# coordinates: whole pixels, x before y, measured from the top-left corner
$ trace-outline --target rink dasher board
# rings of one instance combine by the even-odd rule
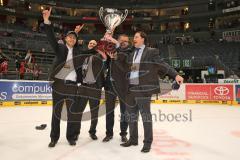
[[[34,106],[38,107],[43,106],[52,106],[52,102],[51,100],[49,101],[8,101],[0,102],[0,107],[18,107],[18,106],[22,107],[26,107],[30,106],[28,107]]]
[[[151,103],[154,104],[201,104],[221,105],[232,105],[238,107],[240,107],[240,104],[236,101],[217,101],[199,100],[152,100]],[[52,106],[52,101],[3,101],[5,102],[0,102],[0,108],[9,107],[43,107],[47,107]],[[105,104],[105,100],[102,99],[100,102],[100,105],[104,105]],[[118,104],[118,101],[117,102]]]
[[[240,84],[190,84],[186,83],[180,86],[179,90],[175,91],[173,90],[165,94],[155,95],[152,96],[152,103],[161,104],[212,104],[235,105],[239,106],[240,100]],[[1,85],[0,88],[0,107],[15,106],[52,106],[51,92],[47,90],[42,91],[41,89],[33,91],[29,89],[35,89],[35,88],[47,85],[48,89],[51,82],[47,81],[36,81],[20,80],[22,81],[16,80],[0,80]],[[16,97],[16,95],[21,96],[35,96],[40,95],[40,97],[32,97],[28,98],[24,97]],[[44,98],[41,96],[47,94],[50,97]],[[102,96],[101,104],[104,103],[104,96]],[[21,89],[24,88],[24,93]],[[216,88],[216,93],[214,92]]]

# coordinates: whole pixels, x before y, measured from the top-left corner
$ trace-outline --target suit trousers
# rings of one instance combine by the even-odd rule
[[[144,139],[143,143],[148,146],[150,147],[152,143],[153,139],[153,135],[152,118],[150,107],[151,101],[151,96],[145,97],[136,97],[132,96],[132,98],[135,98],[135,105],[127,105],[127,119],[129,123],[130,138],[128,139],[134,143],[138,143],[138,125],[139,111],[140,113],[142,118],[144,131]]]
[[[52,96],[53,102],[51,128],[51,132],[50,134],[51,140],[58,141],[60,134],[60,121],[63,120],[67,121],[67,129],[66,136],[67,140],[73,140],[76,133],[78,122],[76,115],[74,113],[77,107],[76,101],[77,85],[75,84],[66,84],[64,80],[55,80],[52,86],[53,91],[52,92]],[[62,116],[62,110],[64,102],[66,103],[67,118],[64,118],[64,116]]]
[[[106,106],[106,135],[109,136],[113,136],[114,118],[115,117],[114,112],[116,99],[118,94],[116,93],[112,86],[112,84],[108,84],[108,86],[104,89],[108,92],[105,92]],[[126,119],[126,106],[124,101],[119,97],[120,103],[120,127],[121,133],[120,131],[120,136],[126,136],[127,134],[128,123]]]
[[[79,96],[78,96],[77,100],[78,108],[77,112],[79,113],[79,117],[78,118],[79,122],[77,126],[77,135],[81,134],[80,133],[81,127],[81,123],[83,115],[84,113],[84,121],[91,120],[91,125],[89,130],[89,134],[96,134],[96,129],[98,121],[99,104],[100,104],[101,95],[97,93],[94,97],[86,96],[83,94]],[[94,92],[94,88],[96,88],[98,90],[100,89],[96,83],[92,84],[83,84],[85,88],[85,89],[87,93],[87,90],[91,88],[90,92]],[[90,113],[88,112],[84,112],[84,111],[86,107],[88,102],[89,102],[90,109]],[[93,95],[95,93],[88,93],[89,95]]]

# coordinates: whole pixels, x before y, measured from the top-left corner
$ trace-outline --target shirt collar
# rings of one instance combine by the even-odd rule
[[[66,43],[66,45],[68,49],[68,50],[72,50],[74,48],[69,47]]]

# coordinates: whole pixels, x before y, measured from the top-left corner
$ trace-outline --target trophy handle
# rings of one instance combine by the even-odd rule
[[[126,8],[125,11],[125,15],[123,15],[125,16],[121,15],[121,23],[120,24],[125,20],[128,14],[128,10]]]
[[[99,15],[101,22],[105,25],[104,21],[103,20],[103,7],[101,7],[99,11]]]

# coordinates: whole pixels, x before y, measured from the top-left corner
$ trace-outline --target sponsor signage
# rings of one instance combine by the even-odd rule
[[[44,81],[0,81],[0,101],[16,101],[18,103],[17,101],[27,100],[51,100],[52,98],[52,89],[50,85],[50,82]]]

